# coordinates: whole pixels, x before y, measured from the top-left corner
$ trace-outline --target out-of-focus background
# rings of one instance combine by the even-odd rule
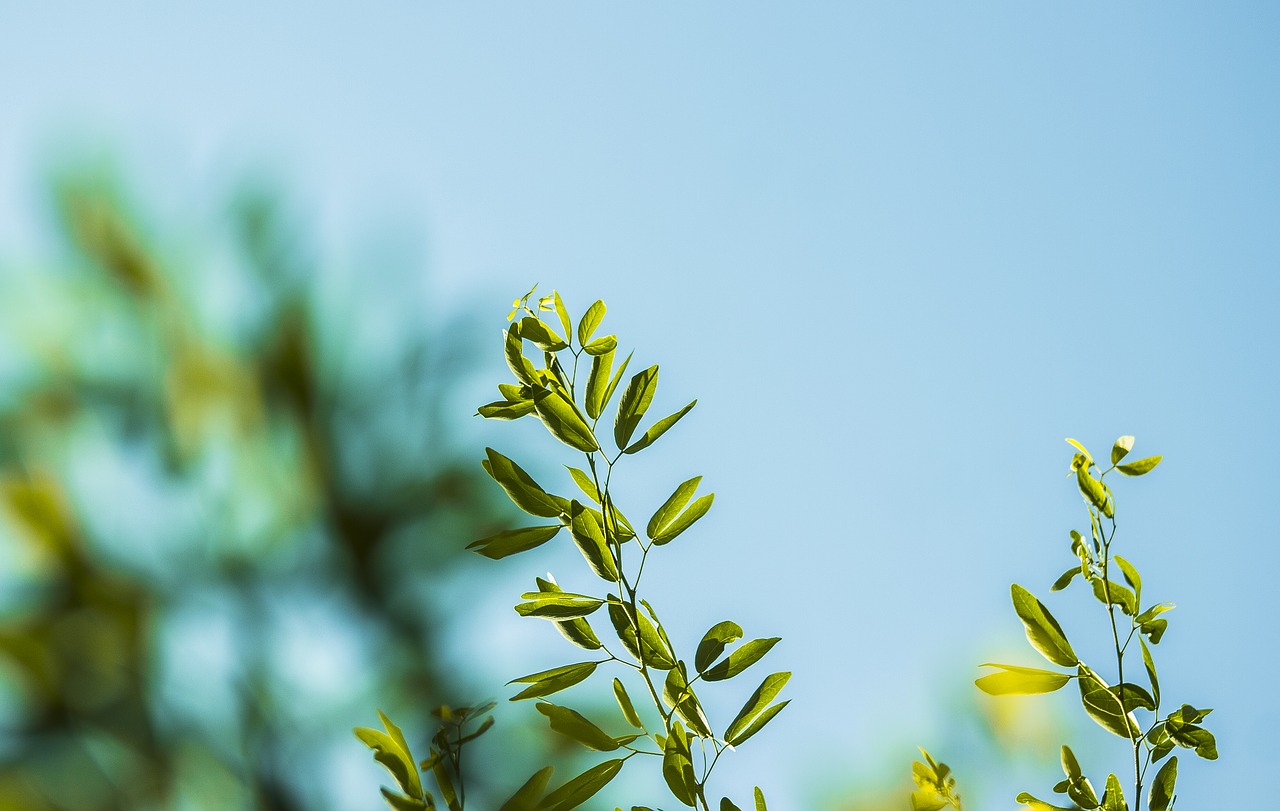
[[[498,564],[463,554],[464,544],[515,519],[477,463],[491,444],[553,482],[563,461],[534,423],[488,424],[470,415],[507,377],[497,337],[510,301],[536,281],[561,291],[575,315],[602,297],[623,348],[664,369],[656,409],[699,398],[699,407],[624,475],[642,514],[694,473],[718,493],[714,512],[653,562],[654,602],[685,646],[722,618],[783,639],[769,661],[793,671],[790,708],[716,772],[735,798],[761,783],[777,808],[902,809],[917,743],[953,765],[972,808],[1009,807],[1020,789],[1042,794],[1057,780],[1056,746],[1070,740],[1091,772],[1124,768],[1127,746],[1079,717],[1072,695],[985,702],[971,685],[982,660],[1037,664],[1007,601],[1010,581],[1043,593],[1071,560],[1067,530],[1086,527],[1062,438],[1074,435],[1101,455],[1119,433],[1167,459],[1150,477],[1119,482],[1120,551],[1142,569],[1147,593],[1179,603],[1158,654],[1165,696],[1213,707],[1221,761],[1184,760],[1179,785],[1191,807],[1253,798],[1280,720],[1270,594],[1277,564],[1276,308],[1280,262],[1280,58],[1273,46],[1280,10],[1269,4],[867,5],[647,4],[644,8],[491,4],[196,8],[130,1],[105,8],[0,4],[0,809],[374,809],[384,775],[349,731],[385,708],[420,742],[435,704],[506,696],[505,680],[575,656],[545,624],[519,620],[509,606],[547,568],[566,584],[583,577],[571,550],[548,548]],[[488,778],[499,792],[545,760],[568,764],[528,707],[502,707],[482,757],[513,767]],[[1085,655],[1104,655],[1106,624],[1091,599],[1071,591],[1045,598]],[[598,806],[662,801],[654,775],[613,784]]]

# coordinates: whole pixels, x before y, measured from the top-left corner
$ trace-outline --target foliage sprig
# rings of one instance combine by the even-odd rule
[[[1141,802],[1144,785],[1149,785],[1147,804],[1148,811],[1168,811],[1174,807],[1178,757],[1168,758],[1147,784],[1147,771],[1178,747],[1189,749],[1202,758],[1213,761],[1218,756],[1215,737],[1201,723],[1211,710],[1184,704],[1161,716],[1162,696],[1151,648],[1161,641],[1169,624],[1163,615],[1175,606],[1170,602],[1143,602],[1143,580],[1131,561],[1112,551],[1117,529],[1115,496],[1104,478],[1113,471],[1129,477],[1145,476],[1163,460],[1159,455],[1124,463],[1135,442],[1132,436],[1121,436],[1112,446],[1109,466],[1103,471],[1085,446],[1072,438],[1066,440],[1075,449],[1070,468],[1089,514],[1089,537],[1074,529],[1070,533],[1072,555],[1077,561],[1052,584],[1050,591],[1066,590],[1079,577],[1106,612],[1108,635],[1113,643],[1115,683],[1109,682],[1099,668],[1080,660],[1051,611],[1029,591],[1016,583],[1011,588],[1013,604],[1033,648],[1062,671],[995,663],[981,665],[996,670],[975,680],[978,688],[991,695],[1041,694],[1055,691],[1075,680],[1084,710],[1101,728],[1128,741],[1132,757],[1132,795],[1135,803]],[[1120,777],[1109,773],[1101,794],[1084,774],[1071,748],[1063,745],[1060,758],[1065,778],[1053,787],[1076,805],[1067,807],[1055,805],[1024,792],[1016,800],[1037,811],[1063,811],[1070,808],[1107,811],[1127,811],[1129,806]],[[1131,679],[1134,672],[1132,642],[1138,641],[1147,686],[1126,679],[1126,664]]]
[[[698,495],[700,475],[681,482],[639,531],[619,507],[613,476],[625,457],[647,450],[694,408],[696,400],[639,431],[658,390],[658,365],[632,374],[618,398],[612,424],[613,450],[606,450],[608,422],[601,424],[633,356],[629,355],[615,368],[617,335],[596,336],[607,308],[596,300],[575,324],[558,292],[533,300],[537,286],[515,302],[503,338],[504,356],[516,382],[498,384],[502,399],[480,406],[478,414],[489,419],[514,420],[533,415],[559,443],[583,455],[580,468],[567,464],[568,483],[579,492],[569,498],[547,490],[513,460],[489,447],[481,465],[523,512],[544,522],[501,532],[475,541],[468,547],[493,560],[506,558],[546,544],[567,530],[595,584],[568,592],[551,576],[535,578],[535,589],[523,593],[514,608],[520,615],[549,621],[571,644],[601,656],[518,677],[510,683],[521,687],[511,701],[533,700],[553,730],[589,750],[614,754],[548,793],[551,766],[540,771],[503,805],[501,811],[567,811],[590,799],[636,757],[654,759],[670,792],[683,805],[710,811],[707,784],[722,755],[752,738],[790,702],[776,700],[792,674],[780,671],[766,676],[730,722],[712,722],[697,693],[707,685],[735,678],[761,660],[780,639],[756,638],[725,652],[745,634],[732,620],[713,624],[690,654],[681,654],[649,601],[641,597],[641,583],[649,554],[679,538],[710,510],[715,494]],[[387,733],[363,728],[356,732],[392,772],[405,793],[383,792],[396,811],[435,808],[434,797],[405,772],[412,759],[399,731],[384,717]],[[622,723],[592,720],[576,710],[547,699],[606,670],[615,674],[609,685]],[[457,750],[488,727],[471,734],[437,734],[429,763],[446,805],[452,811],[462,811],[463,793],[452,788],[462,774]],[[763,794],[757,786],[753,793],[755,811],[767,811]],[[725,796],[719,811],[741,811]],[[605,729],[625,724],[629,731],[617,735]],[[558,323],[543,322],[540,314],[554,312]],[[525,354],[531,347],[541,355],[537,364]],[[592,621],[603,614],[608,623]]]

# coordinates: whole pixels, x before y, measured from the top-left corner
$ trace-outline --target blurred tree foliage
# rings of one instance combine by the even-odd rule
[[[468,690],[437,664],[440,600],[432,596],[463,554],[461,541],[491,533],[507,510],[478,479],[480,467],[453,454],[439,406],[468,363],[456,331],[395,321],[372,302],[326,290],[323,264],[276,195],[248,186],[191,236],[152,233],[107,172],[69,172],[52,184],[60,246],[42,267],[8,266],[0,277],[0,805],[3,809],[334,809],[344,762],[364,759],[348,732],[378,706],[415,715]],[[371,357],[356,350],[356,335],[372,323],[391,349]]]

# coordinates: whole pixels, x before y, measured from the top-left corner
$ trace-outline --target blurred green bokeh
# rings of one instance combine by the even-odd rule
[[[247,181],[198,221],[167,233],[133,204],[111,170],[65,170],[50,183],[57,243],[39,262],[0,261],[0,788],[2,809],[310,809],[351,807],[351,791],[366,792],[368,808],[378,804],[375,784],[351,786],[351,759],[368,760],[349,729],[374,718],[374,707],[425,721],[429,707],[473,692],[436,657],[442,612],[432,594],[457,570],[465,541],[496,529],[507,510],[449,442],[450,420],[439,406],[466,370],[465,332],[368,308],[325,306],[349,293],[334,289],[314,239],[268,185]],[[373,324],[385,349],[370,357],[354,338]]]

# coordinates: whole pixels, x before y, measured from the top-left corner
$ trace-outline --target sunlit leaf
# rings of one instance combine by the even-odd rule
[[[589,453],[600,449],[598,443],[583,416],[562,390],[540,388],[534,390],[533,395],[536,413],[550,433],[565,444],[578,450]]]
[[[1144,665],[1152,688],[1151,692],[1154,700],[1157,705],[1160,703],[1160,688],[1156,668],[1149,649],[1145,642],[1141,639],[1139,639],[1142,651]]]
[[[617,340],[615,335],[608,335],[591,341],[583,347],[584,351],[589,355],[598,356],[613,352],[616,348],[617,344]]]
[[[1122,787],[1117,776],[1113,773],[1108,776],[1104,793],[1101,805],[1101,811],[1128,811],[1127,805],[1124,800]]]
[[[528,592],[521,595],[521,599],[526,601],[515,606],[515,610],[523,616],[528,616],[558,620],[570,619],[587,616],[597,610],[605,601],[584,595],[565,592],[558,593]]]
[[[1116,467],[1117,471],[1127,476],[1142,476],[1154,469],[1162,460],[1162,456],[1154,456],[1138,460],[1132,463],[1120,465]]]
[[[1117,697],[1100,677],[1087,671],[1082,665],[1079,669],[1079,683],[1083,707],[1093,720],[1105,729],[1120,737],[1133,739],[1141,733],[1136,720],[1131,713],[1125,711]]]
[[[556,352],[567,347],[567,343],[547,325],[536,317],[527,316],[520,320],[520,336],[524,339],[529,340],[545,352]]]
[[[667,645],[648,618],[638,611],[633,612],[630,606],[625,606],[615,599],[610,599],[608,607],[609,617],[624,646],[638,661],[659,670],[668,670],[677,664],[674,656]],[[638,637],[635,626],[639,626]]]
[[[1028,591],[1015,583],[1011,588],[1012,600],[1016,612],[1024,624],[1027,637],[1032,646],[1051,662],[1063,666],[1075,666],[1078,660],[1059,625],[1043,604]]]
[[[546,766],[530,777],[503,805],[499,811],[537,811],[538,804],[545,792],[551,776],[554,770],[553,766]]]
[[[787,702],[769,707],[769,703],[775,698],[792,675],[788,672],[773,673],[766,678],[748,700],[725,732],[724,740],[731,745],[736,745],[744,741],[757,731],[780,710]]]
[[[484,418],[510,421],[520,418],[534,412],[535,408],[534,400],[507,401],[497,401],[480,406],[477,413]]]
[[[743,636],[743,631],[741,627],[732,621],[725,621],[717,624],[707,631],[698,646],[695,657],[695,668],[698,672],[702,672],[708,667],[721,655],[727,644],[732,643]]]
[[[547,493],[519,465],[491,448],[486,448],[488,459],[481,463],[485,470],[502,488],[516,505],[529,514],[541,517],[558,517],[567,507],[567,502]]]
[[[1134,437],[1129,435],[1118,437],[1115,442],[1111,451],[1111,461],[1113,465],[1118,464],[1132,449],[1134,442]]]
[[[1055,805],[1038,799],[1029,793],[1024,792],[1015,797],[1017,802],[1036,811],[1076,811],[1076,809],[1065,807]]]
[[[597,793],[615,777],[622,768],[625,759],[618,758],[606,761],[591,768],[554,790],[543,799],[539,806],[539,811],[568,811],[579,806]]]
[[[530,686],[510,699],[514,701],[542,697],[556,693],[581,682],[591,675],[599,664],[598,662],[583,662],[563,666],[520,677],[507,683],[529,684]]]
[[[575,500],[570,503],[570,531],[575,544],[595,574],[606,581],[617,582],[619,575],[612,551],[606,542],[602,525],[595,512],[586,508]]]
[[[658,366],[654,365],[645,370],[634,375],[620,400],[614,428],[616,445],[620,449],[626,448],[634,431],[638,426],[652,401],[658,382]]]
[[[1176,755],[1163,765],[1152,782],[1149,795],[1149,811],[1168,811],[1173,800],[1176,781],[1178,760]]]
[[[637,728],[643,729],[644,725],[637,712],[634,705],[626,691],[625,687],[619,679],[615,678],[613,682],[613,687],[615,698],[624,716],[628,723]]]
[[[1133,590],[1135,601],[1135,610],[1131,613],[1136,613],[1136,606],[1140,605],[1142,584],[1141,578],[1135,567],[1124,558],[1118,555],[1114,555],[1114,560],[1120,568],[1125,580]]]
[[[610,377],[614,352],[609,351],[596,354],[593,358],[590,373],[588,377],[587,388],[584,405],[588,417],[594,420],[599,418],[606,405],[606,394]]]
[[[567,309],[558,291],[553,291],[553,298],[554,308],[563,330],[563,334],[567,340],[571,340],[573,335],[573,329],[571,319]]]
[[[499,559],[535,548],[551,540],[563,526],[557,525],[530,527],[504,531],[475,541],[468,545],[467,549],[475,549],[478,553],[491,559]]]
[[[379,711],[379,717],[386,732],[364,727],[355,728],[354,732],[357,737],[374,752],[374,759],[385,767],[392,775],[403,792],[412,799],[423,800],[425,796],[414,760],[401,730],[386,715]]]
[[[612,751],[620,746],[617,741],[579,713],[569,708],[541,701],[536,707],[539,712],[548,718],[553,730],[574,740],[589,748],[599,751]]]
[[[518,323],[512,323],[506,331],[504,338],[504,353],[508,366],[513,373],[524,385],[531,386],[540,385],[539,378],[532,364],[523,354],[523,346]]]
[[[702,674],[707,681],[717,681],[732,678],[745,670],[764,656],[781,638],[756,639],[746,643],[732,653],[722,661],[704,670]]]
[[[673,540],[690,527],[708,512],[714,500],[714,492],[703,496],[694,501],[688,508],[657,533],[651,537],[655,545],[663,545]]]
[[[592,335],[603,319],[606,312],[606,307],[603,301],[597,300],[592,304],[579,322],[577,332],[580,345],[585,346],[590,342]]]
[[[975,683],[982,691],[991,695],[1023,695],[1047,693],[1061,689],[1072,677],[1071,675],[1038,669],[1004,664],[984,663],[981,667],[991,667],[1000,668],[1002,672],[993,673],[978,678]]]
[[[1121,608],[1122,612],[1130,616],[1136,613],[1137,602],[1134,593],[1124,586],[1112,581],[1105,581],[1100,577],[1094,579],[1091,584],[1095,596],[1103,605],[1113,604]]]
[[[649,446],[667,431],[696,405],[696,399],[677,412],[660,420],[644,432],[641,438],[625,448],[624,453],[631,454],[639,451]]]

